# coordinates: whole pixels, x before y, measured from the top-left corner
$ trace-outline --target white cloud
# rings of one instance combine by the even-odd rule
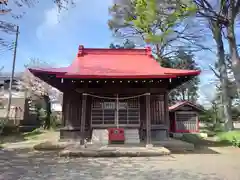
[[[44,22],[46,26],[50,26],[49,27],[57,25],[59,21],[59,17],[57,8],[55,7],[50,9],[46,11],[45,12],[45,22]]]
[[[61,31],[65,31],[63,30],[67,28],[69,29],[69,26],[73,27],[75,26],[84,25],[92,21],[102,22],[107,23],[105,16],[108,16],[108,8],[111,4],[113,0],[106,0],[102,1],[96,0],[89,1],[79,0],[75,0],[76,7],[69,7],[68,10],[63,10],[59,13],[58,9],[56,5],[51,8],[44,11],[43,20],[43,21],[38,27],[36,33],[38,39],[40,40],[46,37],[46,36],[50,37]]]
[[[42,23],[37,28],[36,34],[38,39],[42,39],[49,31],[55,30],[55,29],[59,23],[62,18],[63,18],[66,13],[66,12],[59,13],[58,10],[57,6],[55,4],[55,6],[51,8],[44,11],[44,19]]]

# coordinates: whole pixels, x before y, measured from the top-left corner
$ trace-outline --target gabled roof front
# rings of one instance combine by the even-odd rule
[[[169,110],[170,112],[175,111],[184,106],[189,106],[199,111],[204,111],[204,109],[203,109],[197,105],[192,103],[188,101],[181,101],[183,102],[179,102],[169,107]]]
[[[152,57],[150,48],[142,49],[102,49],[84,48],[83,46],[79,46],[78,54],[74,61],[69,67],[57,68],[30,68],[29,70],[34,74],[38,72],[48,74],[54,74],[58,77],[63,78],[174,78],[178,76],[195,76],[200,74],[200,71],[192,70],[185,70],[166,68],[161,67],[157,61]]]

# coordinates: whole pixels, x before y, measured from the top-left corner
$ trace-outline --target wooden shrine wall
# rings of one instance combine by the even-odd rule
[[[151,125],[152,129],[158,129],[158,128],[162,129],[163,126],[168,126],[168,105],[169,104],[165,103],[166,98],[166,94],[162,93],[160,94],[151,94],[150,97],[150,110],[151,116],[150,114],[151,120]],[[146,104],[145,102],[146,100],[144,95],[140,100],[141,106],[141,110],[140,114],[141,118],[141,123],[143,124],[143,128],[145,128],[146,118]]]
[[[81,121],[82,109],[82,93],[71,91],[73,92],[65,92],[63,96],[63,123],[64,127],[62,132],[66,133],[61,135],[63,136],[75,139],[83,136],[80,132]],[[151,130],[167,130],[169,125],[168,110],[168,104],[164,102],[166,102],[166,92],[159,92],[158,94],[156,93],[150,95],[150,108]],[[85,123],[85,132],[84,137],[90,137],[91,131],[91,115],[92,103],[93,97],[87,96]],[[139,98],[140,108],[140,129],[146,129],[146,96],[144,95]],[[132,123],[126,127],[130,128]],[[137,92],[135,95],[140,95]],[[90,94],[95,94],[91,92]],[[108,127],[103,127],[106,128]]]
[[[81,120],[81,112],[82,94],[73,92],[71,93],[64,93],[63,100],[63,122],[64,126],[70,128],[68,129],[73,129],[80,128]],[[167,114],[166,107],[167,105],[164,100],[165,100],[165,95],[163,94],[154,94],[150,95],[150,104],[151,120],[151,124],[152,126],[157,125],[162,125],[167,123]],[[145,96],[141,96],[140,99],[140,120],[143,125],[145,125],[146,117],[146,109]],[[91,121],[91,115],[92,97],[88,96],[87,95],[87,100],[86,119],[85,124],[86,128],[89,128]]]
[[[63,98],[63,122],[64,126],[69,128],[70,129],[76,129],[76,128],[80,129],[81,119],[81,113],[82,109],[81,108],[82,98],[81,94],[80,94],[76,92],[71,92],[73,93],[64,93]]]

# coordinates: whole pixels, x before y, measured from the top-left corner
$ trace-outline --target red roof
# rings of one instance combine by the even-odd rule
[[[30,68],[29,70],[33,73],[40,72],[50,74],[54,74],[58,77],[69,78],[173,78],[179,76],[195,76],[200,74],[200,71],[192,70],[185,70],[166,68],[161,67],[157,61],[151,56],[151,50],[147,49],[102,49],[84,48],[83,46],[79,46],[79,50],[77,56],[73,62],[69,67],[57,68]]]
[[[203,111],[205,111],[200,107],[199,107],[196,105],[188,101],[181,101],[183,102],[179,102],[169,107],[169,111],[174,111],[178,109],[183,106],[187,105],[192,107],[198,110]]]

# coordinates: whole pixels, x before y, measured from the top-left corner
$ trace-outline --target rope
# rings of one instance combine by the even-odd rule
[[[138,95],[126,97],[112,97],[100,96],[91,94],[85,93],[86,95],[91,96],[97,98],[103,99],[118,100],[131,99],[136,98],[147,95],[149,93],[146,93]]]
[[[92,94],[84,93],[84,95],[85,95],[97,98],[104,99],[115,100],[116,102],[116,108],[117,112],[116,115],[115,119],[116,117],[115,122],[118,129],[119,127],[119,113],[118,115],[119,111],[119,100],[130,99],[137,98],[142,96],[149,95],[149,93],[146,93],[138,95],[133,96],[123,97],[119,98],[117,93],[116,97],[112,97],[100,96]],[[77,89],[76,91],[78,92]]]

